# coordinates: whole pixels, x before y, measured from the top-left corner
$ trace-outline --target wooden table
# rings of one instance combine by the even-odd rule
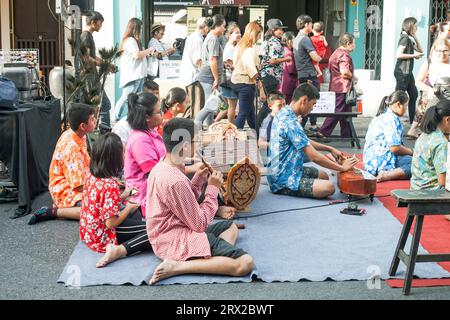
[[[351,143],[351,147],[355,147],[355,143],[357,147],[356,148],[361,149],[360,141],[357,135],[352,119],[362,114],[361,112],[343,112],[339,113],[318,113],[310,114],[322,119],[323,117],[328,118],[344,117],[347,122],[348,122],[351,132],[351,137],[347,138],[343,138],[340,136],[333,136],[327,137],[327,139],[336,140],[349,140]]]
[[[398,207],[408,207],[407,216],[391,265],[389,273],[390,276],[395,276],[400,260],[407,266],[403,290],[403,295],[409,295],[411,290],[411,286],[414,273],[415,264],[422,262],[439,262],[450,261],[450,254],[425,254],[417,255],[424,218],[427,215],[444,215],[450,213],[450,193],[444,190],[440,191],[421,191],[399,190],[395,190],[390,193],[398,200]],[[414,229],[412,242],[409,255],[404,250],[415,216],[417,218]]]

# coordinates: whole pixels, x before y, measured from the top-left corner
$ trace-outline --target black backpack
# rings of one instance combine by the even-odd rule
[[[0,76],[0,109],[17,109],[16,102],[17,104],[18,95],[18,91],[16,86],[13,81],[10,80],[4,77]]]

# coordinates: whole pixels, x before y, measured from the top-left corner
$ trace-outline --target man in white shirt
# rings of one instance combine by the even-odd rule
[[[194,32],[186,38],[181,67],[180,74],[181,74],[180,79],[182,85],[187,86],[194,82],[195,76],[199,73],[202,62],[202,58],[201,56],[204,37],[208,34],[209,30],[206,20],[206,18],[202,17],[197,20],[197,28],[195,32]]]

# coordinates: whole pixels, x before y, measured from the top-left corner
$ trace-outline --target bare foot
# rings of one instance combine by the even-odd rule
[[[157,266],[150,280],[150,285],[153,285],[162,280],[170,277],[176,275],[175,270],[178,262],[173,260],[165,259],[161,264]]]
[[[236,209],[232,207],[225,206],[220,206],[216,215],[217,216],[227,220],[231,220],[235,217],[236,213]]]
[[[446,215],[445,218],[450,221],[450,215]]]
[[[379,183],[380,182],[387,181],[389,180],[388,173],[387,171],[381,171],[376,178],[377,178],[377,182]]]
[[[120,258],[126,255],[126,251],[124,247],[122,246],[117,246],[112,244],[108,244],[106,248],[106,252],[104,256],[97,262],[96,267],[98,268],[102,268]]]

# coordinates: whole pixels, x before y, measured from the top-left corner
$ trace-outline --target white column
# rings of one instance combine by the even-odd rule
[[[103,16],[105,20],[100,31],[93,34],[95,42],[98,56],[98,50],[102,48],[110,48],[115,45],[114,40],[114,5],[113,0],[104,0],[98,1],[95,1],[95,11],[100,12]],[[112,104],[112,111],[114,107],[115,95],[115,75],[113,74],[108,76],[105,85],[105,90]],[[117,60],[116,64],[120,62]]]
[[[10,49],[10,11],[9,0],[0,0],[0,8],[1,8],[0,12],[1,18],[0,16],[1,23],[0,27],[1,35],[1,48],[4,49]]]
[[[402,7],[401,2],[404,0],[399,0],[395,1],[384,1],[383,16],[383,26],[382,49],[381,80],[386,83],[396,82],[393,75],[395,64],[396,63],[395,54],[399,37],[398,35],[400,32],[400,27],[401,23],[397,20],[397,13],[398,7]]]

